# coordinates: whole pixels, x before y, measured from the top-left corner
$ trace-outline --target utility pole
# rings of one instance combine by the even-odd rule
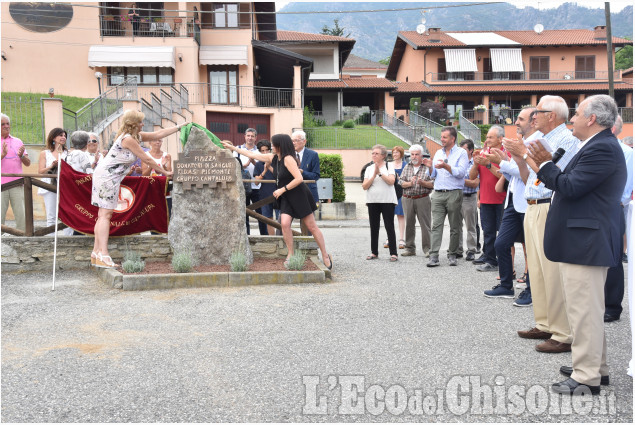
[[[608,74],[609,88],[609,96],[614,98],[614,78],[613,55],[612,34],[611,27],[610,6],[610,2],[605,2],[605,15],[606,25],[607,47]]]

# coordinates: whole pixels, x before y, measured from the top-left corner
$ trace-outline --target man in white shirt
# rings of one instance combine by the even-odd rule
[[[244,149],[245,149],[257,152],[256,141],[257,131],[252,128],[248,128],[245,132],[245,144],[238,147]],[[252,180],[253,178],[253,171],[256,161],[245,156],[241,156],[234,152],[234,156],[238,157],[243,165],[243,168],[248,170]],[[259,192],[260,184],[251,183],[251,187],[252,189],[251,194],[246,194],[246,204],[247,206],[258,201],[259,199]],[[265,223],[259,222],[260,235],[266,235],[268,234]],[[246,216],[246,224],[247,234],[250,234],[249,216]],[[256,209],[257,214],[262,212],[258,209]]]

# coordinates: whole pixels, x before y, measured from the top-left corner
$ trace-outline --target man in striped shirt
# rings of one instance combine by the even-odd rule
[[[410,162],[403,169],[400,179],[403,190],[402,201],[406,223],[405,232],[405,249],[401,256],[412,256],[416,255],[416,246],[415,242],[416,230],[415,224],[417,218],[421,228],[421,248],[426,256],[430,249],[431,204],[430,198],[428,196],[432,191],[433,183],[427,173],[426,167],[422,164],[423,156],[423,146],[416,144],[410,147]]]
[[[553,192],[537,179],[536,173],[525,163],[529,152],[523,142],[506,139],[503,146],[512,154],[518,166],[520,175],[525,183],[525,198],[528,204],[525,215],[524,223],[528,268],[531,274],[531,287],[533,307],[536,325],[528,331],[518,331],[518,335],[522,338],[547,340],[535,347],[537,351],[552,353],[567,352],[571,351],[572,336],[565,308],[562,284],[558,264],[550,261],[545,257],[544,248],[545,224]],[[565,152],[557,164],[562,171],[577,152],[579,141],[565,125],[569,114],[569,109],[564,99],[558,96],[543,96],[536,109],[534,117],[536,130],[541,131],[554,152],[561,147]]]

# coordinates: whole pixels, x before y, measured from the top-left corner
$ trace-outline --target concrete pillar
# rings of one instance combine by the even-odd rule
[[[483,124],[487,124],[490,122],[489,119],[489,103],[490,99],[489,95],[483,95],[482,104],[485,105],[486,109],[484,112],[484,120]]]
[[[534,106],[537,106],[538,102],[538,98],[536,94],[532,94],[530,97],[530,104]]]
[[[395,97],[391,96],[389,92],[384,93],[384,109],[385,113],[389,115],[393,115],[394,113],[394,101]],[[383,120],[383,117],[377,117],[378,119],[382,118]]]
[[[178,31],[178,36],[184,37],[187,33],[187,14],[186,10],[188,9],[188,3],[186,2],[178,2],[178,18],[182,21],[180,24]]]
[[[41,101],[43,102],[44,126],[44,139],[42,143],[46,144],[46,138],[52,129],[58,127],[64,127],[63,120],[63,101],[58,98],[45,98]]]
[[[302,85],[301,80],[302,76],[301,65],[294,65],[293,88],[293,100],[295,109],[302,109]]]
[[[577,106],[578,105],[579,105],[585,100],[586,96],[585,94],[578,94]]]
[[[627,92],[625,102],[625,106],[628,107],[633,107],[633,93],[631,92]]]

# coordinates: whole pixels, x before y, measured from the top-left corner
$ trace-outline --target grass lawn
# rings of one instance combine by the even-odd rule
[[[48,98],[48,93],[1,92],[1,111],[10,117],[11,121],[11,134],[16,137],[20,138],[25,144],[43,144],[45,136],[42,132],[41,98]],[[63,107],[76,112],[93,99],[87,98],[82,98],[60,95],[55,94],[56,98],[62,99],[63,103]]]
[[[407,144],[381,127],[377,126],[369,126],[359,125],[352,129],[345,129],[341,127],[327,127],[305,128],[304,130],[307,134],[307,145],[312,148],[333,149],[371,149],[374,145],[379,144],[386,146],[389,150],[396,146],[400,146],[406,149],[410,148]]]

